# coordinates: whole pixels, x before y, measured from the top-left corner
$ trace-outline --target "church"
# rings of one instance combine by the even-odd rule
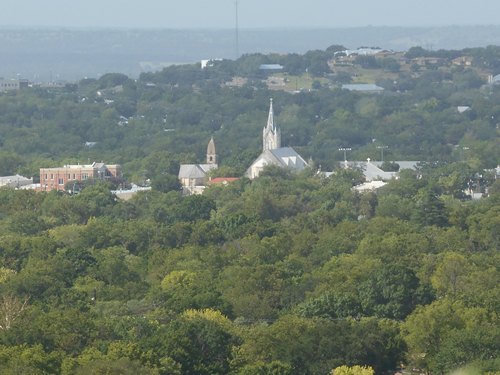
[[[251,179],[257,178],[267,165],[274,165],[294,171],[300,171],[309,165],[292,147],[281,147],[281,129],[276,125],[274,120],[273,103],[271,98],[267,125],[263,128],[262,137],[262,152],[246,171],[245,176]],[[218,163],[214,140],[215,139],[211,138],[207,148],[206,163],[202,164],[181,164],[178,176],[182,186],[183,195],[202,194],[207,185],[211,182],[207,178],[208,171],[218,168]],[[226,182],[235,179],[229,178],[225,178]]]
[[[209,142],[207,148],[206,163],[202,164],[181,164],[178,176],[182,186],[183,193],[184,195],[201,194],[206,187],[207,175],[208,171],[218,168],[217,157],[213,136]]]
[[[262,152],[246,171],[245,176],[251,179],[258,177],[265,167],[269,165],[274,165],[294,171],[302,171],[308,164],[292,147],[281,147],[281,129],[274,123],[273,103],[271,98],[267,124],[263,130],[263,148]]]

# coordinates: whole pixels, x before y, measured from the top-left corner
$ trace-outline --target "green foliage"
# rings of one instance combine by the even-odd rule
[[[445,211],[445,206],[444,204],[435,193],[428,189],[420,192],[417,198],[416,205],[414,213],[414,217],[417,222],[422,225],[431,225],[444,226],[448,224],[447,214]]]
[[[154,190],[162,192],[177,191],[181,190],[181,185],[178,179],[175,175],[167,174],[166,174],[153,178],[151,185]]]
[[[144,73],[137,81],[113,73],[63,89],[28,89],[0,96],[0,167],[5,175],[21,172],[35,176],[39,167],[98,160],[123,164],[127,180],[151,184],[153,189],[122,202],[112,194],[110,184],[87,184],[75,195],[0,188],[0,373],[38,374],[125,373],[166,374],[325,374],[340,366],[348,372],[362,365],[384,374],[403,364],[438,374],[461,368],[498,372],[499,257],[499,189],[490,170],[499,162],[497,119],[500,115],[500,89],[491,86],[486,96],[479,88],[486,69],[498,69],[498,47],[453,51],[428,51],[414,47],[406,56],[445,58],[439,69],[423,65],[409,73],[410,66],[391,59],[358,59],[369,69],[336,67],[332,77],[328,63],[343,46],[331,46],[325,51],[311,51],[304,55],[246,55],[235,61],[222,60],[203,70],[197,65],[171,66],[158,73]],[[268,75],[258,70],[261,63],[281,63],[290,82],[298,75],[320,76],[321,89],[293,94],[274,90],[276,120],[283,130],[283,142],[315,160],[312,167],[297,175],[271,166],[256,180],[242,178],[226,186],[211,186],[200,196],[182,197],[176,177],[180,163],[204,161],[207,139],[215,135],[221,168],[212,175],[241,176],[260,150],[259,135],[264,124],[270,94],[261,79]],[[365,180],[360,170],[339,168],[340,147],[350,146],[348,160],[378,158],[377,144],[387,145],[390,160],[422,160],[417,171],[404,170],[377,192],[359,193],[352,188]],[[377,96],[328,88],[331,83],[349,80],[358,70],[371,77],[383,73],[386,92]],[[472,68],[446,67],[446,60],[467,52],[474,60]],[[226,85],[237,74],[249,80],[241,87]],[[469,200],[470,190],[489,194],[480,200]],[[456,106],[470,105],[472,110],[459,114]],[[335,171],[326,179],[317,169]],[[398,166],[387,162],[383,168],[394,170]],[[87,141],[97,141],[93,148],[83,146]]]
[[[10,375],[19,374],[30,374],[37,375],[58,373],[61,361],[61,357],[60,353],[46,353],[40,345],[30,347],[26,345],[12,346],[2,346],[0,348],[0,370],[2,374]]]
[[[416,291],[418,287],[418,280],[412,271],[401,266],[386,267],[388,266],[379,269],[369,278],[359,286],[361,304],[366,315],[371,316],[373,315],[388,318],[402,319],[413,310],[419,301],[416,297]]]
[[[452,302],[449,298],[434,302],[430,305],[417,308],[414,313],[410,315],[404,326],[405,337],[409,347],[409,354],[416,363],[438,372],[449,371],[460,366],[461,364],[491,358],[498,357],[498,347],[493,343],[498,341],[499,333],[496,315],[489,315],[484,309],[466,307],[460,302]]]
[[[201,316],[193,316],[185,315],[170,323],[166,329],[165,333],[163,346],[166,354],[178,363],[179,363],[183,374],[202,374],[225,373],[229,372],[229,364],[231,357],[231,349],[233,345],[237,343],[236,338],[222,325],[218,322]]]
[[[291,366],[278,361],[271,361],[270,363],[258,362],[254,364],[247,365],[237,372],[238,375],[289,375],[293,374]]]
[[[362,308],[359,299],[355,296],[344,293],[340,294],[335,294],[331,292],[326,292],[318,297],[307,301],[297,307],[297,313],[302,316],[311,318],[314,317],[319,317],[335,319],[351,317],[352,318],[359,318],[362,314]]]

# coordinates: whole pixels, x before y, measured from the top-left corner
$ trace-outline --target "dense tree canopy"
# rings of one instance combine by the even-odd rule
[[[333,46],[325,51],[313,51],[303,56],[247,55],[236,61],[221,61],[202,71],[199,65],[174,66],[133,80],[121,74],[106,74],[97,80],[87,79],[64,89],[33,88],[0,95],[0,173],[35,175],[39,167],[90,160],[122,163],[127,179],[137,182],[151,181],[153,190],[139,193],[126,202],[116,199],[108,184],[90,184],[74,195],[0,188],[0,372],[34,374],[302,374],[385,373],[402,366],[443,374],[467,365],[481,372],[499,371],[499,307],[500,189],[492,170],[499,160],[498,127],[500,90],[495,86],[481,89],[482,75],[466,68],[398,70],[392,61],[364,61],[381,65],[383,74],[395,74],[384,93],[376,96],[338,89],[328,63],[343,46]],[[284,144],[296,147],[305,157],[312,157],[314,167],[297,174],[278,168],[268,168],[254,181],[243,178],[226,186],[209,186],[202,195],[182,197],[176,177],[179,163],[204,161],[207,140],[214,134],[221,163],[220,173],[242,174],[259,151],[270,96],[274,97],[277,121],[282,128]],[[359,193],[352,187],[364,181],[360,170],[337,168],[341,146],[352,148],[349,159],[377,159],[384,146],[388,169],[397,169],[392,160],[422,160],[417,171],[405,171],[375,192]],[[264,63],[281,63],[289,76],[307,73],[320,83],[316,90],[290,93],[265,89],[258,67]],[[496,47],[470,51],[483,67],[493,64]],[[241,87],[226,85],[236,74],[248,80]],[[407,57],[427,56],[425,49],[410,49]],[[480,200],[470,200],[470,191],[486,193]],[[328,178],[317,170],[335,170]],[[468,105],[471,109],[460,114],[458,106]]]

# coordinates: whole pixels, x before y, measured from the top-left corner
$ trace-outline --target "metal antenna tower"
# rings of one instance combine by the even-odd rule
[[[239,33],[238,6],[239,4],[238,0],[235,0],[235,32],[236,52],[236,59],[238,59],[240,55],[239,52]]]

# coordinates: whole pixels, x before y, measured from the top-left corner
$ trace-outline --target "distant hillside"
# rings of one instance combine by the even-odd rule
[[[136,78],[140,72],[159,70],[164,66],[174,63],[194,62],[206,58],[234,58],[236,54],[234,30],[146,30],[100,29],[87,30],[77,29],[28,29],[0,28],[0,77],[11,78],[18,76],[38,81],[59,80],[78,80],[85,76],[96,77],[109,72],[120,72]],[[371,27],[355,28],[309,29],[251,29],[240,30],[239,37],[240,42],[239,49],[240,53],[260,52],[303,53],[309,50],[323,49],[333,44],[341,44],[351,48],[362,46],[374,46],[401,51],[414,46],[420,46],[430,49],[458,49],[500,44],[500,26],[452,26],[436,28]]]

